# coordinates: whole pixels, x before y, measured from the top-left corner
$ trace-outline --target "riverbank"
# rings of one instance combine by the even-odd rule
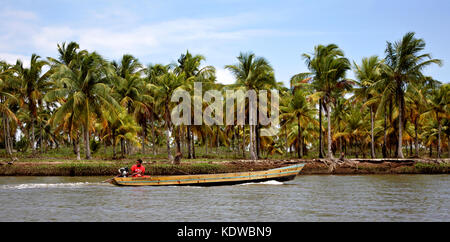
[[[372,174],[450,174],[450,159],[347,159],[344,161],[335,162],[325,159],[315,159],[301,160],[297,159],[285,160],[260,160],[256,161],[246,160],[204,160],[200,159],[194,160],[183,160],[182,165],[172,165],[166,160],[150,160],[144,162],[149,175],[169,175],[192,174],[208,174],[236,172],[264,170],[299,163],[307,163],[300,174],[305,175],[315,175],[319,174],[326,175]],[[130,167],[135,163],[133,159],[112,161],[104,160],[90,160],[81,161],[58,159],[45,159],[35,158],[9,164],[3,161],[0,162],[0,176],[112,176],[116,175],[119,168],[124,167]]]

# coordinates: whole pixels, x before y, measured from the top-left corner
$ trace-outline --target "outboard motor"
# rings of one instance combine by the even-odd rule
[[[117,171],[119,171],[119,177],[127,177],[129,172],[129,171],[128,167],[124,167],[122,168],[121,168]]]

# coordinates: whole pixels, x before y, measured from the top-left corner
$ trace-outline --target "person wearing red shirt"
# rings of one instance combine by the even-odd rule
[[[140,177],[144,176],[145,168],[142,164],[142,160],[140,159],[139,158],[136,162],[136,164],[131,167],[132,177]]]

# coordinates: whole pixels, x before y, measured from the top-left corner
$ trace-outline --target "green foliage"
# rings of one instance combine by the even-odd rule
[[[26,136],[21,136],[20,140],[16,142],[16,146],[15,146],[18,151],[22,152],[26,152],[29,146],[29,141]]]
[[[77,42],[57,44],[58,57],[44,59],[33,53],[28,68],[19,60],[14,66],[0,61],[0,136],[9,157],[30,155],[27,150],[32,149],[32,157],[49,155],[74,158],[77,149],[86,153],[86,159],[92,159],[91,155],[116,157],[119,149],[123,156],[134,157],[138,154],[149,155],[151,149],[152,157],[162,158],[167,155],[171,160],[174,146],[179,153],[188,150],[184,158],[193,158],[200,155],[212,159],[222,156],[229,158],[242,158],[249,154],[251,159],[281,157],[316,157],[327,144],[329,157],[341,152],[355,156],[366,156],[369,149],[372,156],[401,157],[406,149],[412,155],[424,156],[425,153],[443,158],[450,141],[450,86],[423,74],[423,69],[433,64],[441,65],[442,61],[425,52],[425,40],[416,37],[414,33],[407,33],[397,42],[387,42],[384,58],[373,56],[352,62],[356,80],[346,78],[351,68],[350,61],[336,44],[316,45],[312,53],[302,55],[309,72],[295,74],[290,80],[289,88],[276,80],[274,68],[267,59],[250,52],[241,52],[237,58],[237,63],[224,66],[234,75],[236,82],[227,86],[216,82],[215,68],[205,64],[206,58],[202,55],[185,52],[172,64],[152,64],[144,67],[133,55],[125,54],[117,61],[107,61],[100,54],[81,49]],[[171,114],[176,103],[171,102],[172,93],[181,88],[193,94],[193,82],[202,82],[203,91],[216,90],[224,93],[228,90],[267,90],[278,90],[280,94],[280,126],[277,134],[269,137],[260,136],[259,132],[263,126],[247,125],[242,126],[172,125]],[[219,169],[205,165],[198,169],[210,170]],[[246,101],[246,119],[248,123],[249,107]],[[210,104],[204,101],[202,105],[202,112]],[[14,138],[17,133],[21,134],[20,140],[15,142]],[[24,154],[13,154],[16,149]],[[322,136],[329,138],[319,141]],[[412,146],[416,147],[413,155]]]
[[[100,149],[101,145],[101,142],[94,139],[93,139],[90,141],[90,145],[91,151],[93,154],[98,153],[96,152]]]
[[[435,174],[450,173],[450,164],[446,163],[436,164],[419,162],[415,164],[414,167],[419,173],[430,174]]]

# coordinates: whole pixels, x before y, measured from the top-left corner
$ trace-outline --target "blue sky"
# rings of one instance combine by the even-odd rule
[[[216,66],[219,82],[230,83],[234,81],[230,73],[224,69],[224,65],[236,63],[236,57],[241,52],[253,51],[256,55],[266,57],[274,68],[277,80],[287,83],[293,74],[308,71],[300,54],[312,52],[315,45],[335,43],[344,50],[346,57],[358,63],[364,57],[375,55],[383,57],[386,41],[398,41],[406,32],[413,31],[427,42],[426,52],[445,62],[442,67],[429,67],[424,72],[443,82],[450,82],[450,70],[447,62],[450,58],[450,50],[447,46],[450,41],[450,0],[409,1],[397,0],[362,0],[270,1],[256,0],[154,1],[121,1],[117,0],[99,1],[72,0],[38,1],[3,0],[0,9],[0,58],[12,62],[19,58],[27,62],[32,52],[44,57],[57,55],[56,44],[66,41],[78,41],[82,49],[95,50],[110,60],[116,60],[126,53],[136,56],[143,64],[156,63],[171,63],[188,49],[191,53],[205,55],[206,64]]]

